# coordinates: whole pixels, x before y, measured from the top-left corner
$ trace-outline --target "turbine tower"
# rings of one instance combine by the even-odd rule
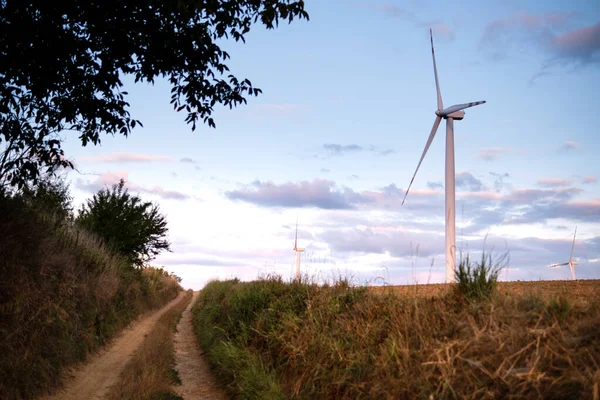
[[[574,247],[577,228],[576,226],[573,239],[571,252],[569,260],[567,263],[561,263],[553,264],[549,265],[549,268],[553,268],[563,266],[569,265],[573,281],[574,280],[576,280],[575,271],[575,267],[578,263],[577,261],[573,261],[572,258]]]
[[[442,119],[446,119],[446,149],[445,172],[445,202],[446,252],[446,283],[454,282],[455,266],[456,239],[455,230],[455,171],[454,148],[454,120],[463,120],[465,113],[461,110],[486,103],[485,101],[480,101],[455,105],[444,108],[439,84],[431,28],[430,35],[434,74],[437,92],[437,111],[435,111],[436,117],[433,126],[421,157],[414,174],[411,180],[401,205],[403,205],[420,166],[433,140]]]
[[[302,248],[298,248],[297,246],[298,230],[298,222],[297,220],[296,229],[295,240],[293,249],[296,254],[296,281],[299,282],[301,277],[300,272],[300,266],[301,254],[306,249]]]

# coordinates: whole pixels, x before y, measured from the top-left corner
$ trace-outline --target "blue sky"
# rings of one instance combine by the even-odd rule
[[[444,106],[486,99],[487,104],[466,110],[465,120],[455,122],[457,190],[457,245],[473,252],[493,247],[497,254],[509,249],[511,262],[501,279],[569,279],[568,268],[548,269],[547,264],[567,261],[575,225],[579,227],[575,252],[578,278],[600,278],[600,167],[596,157],[600,150],[596,110],[600,85],[600,9],[596,1],[561,2],[501,1],[446,3],[426,1],[391,2],[305,1],[310,21],[299,21],[268,31],[257,25],[243,43],[223,42],[221,46],[231,54],[230,70],[263,90],[263,94],[237,109],[219,108],[215,114],[217,129],[201,126],[194,133],[184,121],[185,115],[171,109],[169,82],[159,81],[153,86],[125,80],[133,116],[145,125],[127,138],[106,136],[101,146],[81,148],[75,136],[65,138],[66,156],[74,160],[79,172],[68,173],[77,204],[99,188],[125,177],[132,192],[159,203],[169,222],[173,252],[161,255],[155,262],[180,275],[185,286],[199,289],[208,279],[238,276],[244,280],[274,272],[291,277],[295,217],[300,223],[299,245],[307,248],[302,264],[304,272],[323,279],[342,272],[364,283],[381,277],[391,284],[441,282],[444,278],[444,122],[418,173],[405,205],[399,206],[435,119],[436,99],[428,31],[432,27]]]

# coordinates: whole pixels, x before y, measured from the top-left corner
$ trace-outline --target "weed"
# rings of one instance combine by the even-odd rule
[[[572,309],[572,305],[566,297],[561,295],[557,297],[553,297],[550,301],[547,307],[547,311],[549,314],[551,316],[558,319],[560,322],[564,322],[568,317]]]
[[[482,300],[487,299],[494,293],[500,272],[507,264],[507,253],[496,260],[492,260],[492,255],[488,252],[483,251],[480,262],[472,262],[468,253],[465,257],[461,257],[458,267],[455,272],[456,288],[456,293],[470,301]]]

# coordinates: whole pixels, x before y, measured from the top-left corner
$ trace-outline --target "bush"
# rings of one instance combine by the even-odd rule
[[[491,254],[483,251],[481,257],[481,261],[473,263],[468,253],[465,258],[461,257],[458,267],[455,272],[455,277],[457,285],[455,289],[457,295],[471,301],[487,299],[494,293],[500,272],[507,265],[508,257],[508,253],[493,261]]]

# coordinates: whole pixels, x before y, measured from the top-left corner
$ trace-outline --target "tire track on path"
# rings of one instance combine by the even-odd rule
[[[195,291],[192,300],[184,311],[177,327],[177,331],[174,335],[174,344],[176,369],[182,382],[182,384],[173,388],[177,393],[186,400],[198,399],[207,400],[226,400],[227,398],[224,392],[219,388],[215,379],[199,348],[196,338],[193,331],[192,314],[191,309],[199,293]]]
[[[126,364],[145,337],[153,328],[159,318],[185,295],[184,290],[176,298],[155,312],[134,322],[117,335],[115,339],[104,349],[90,356],[87,362],[71,371],[72,379],[68,379],[63,389],[51,396],[40,397],[44,400],[60,400],[103,399],[111,386],[117,383],[120,374]]]

